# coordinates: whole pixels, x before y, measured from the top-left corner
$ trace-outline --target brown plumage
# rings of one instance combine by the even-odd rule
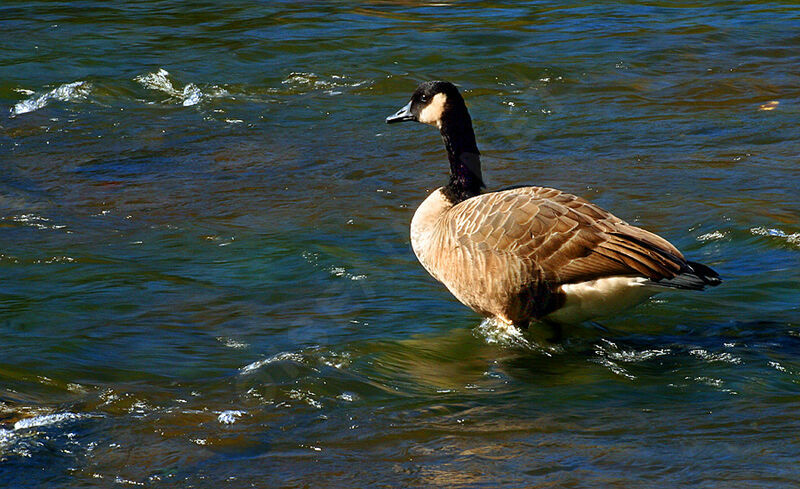
[[[477,146],[466,106],[456,88],[447,82],[430,82],[420,85],[409,104],[386,121],[417,120],[422,112],[424,121],[440,128],[452,169],[450,184],[434,191],[418,208],[411,225],[412,246],[423,266],[450,290],[457,299],[480,314],[497,318],[505,322],[523,325],[531,320],[544,319],[559,322],[575,322],[610,314],[641,301],[665,288],[701,289],[720,282],[716,273],[708,267],[687,261],[675,247],[659,236],[629,224],[610,213],[579,197],[554,189],[529,186],[480,194],[482,183]]]

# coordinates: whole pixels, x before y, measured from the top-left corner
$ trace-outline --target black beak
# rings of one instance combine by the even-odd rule
[[[412,102],[410,100],[409,103],[394,114],[386,118],[386,123],[388,124],[405,121],[411,121],[416,120],[415,116],[411,111]]]

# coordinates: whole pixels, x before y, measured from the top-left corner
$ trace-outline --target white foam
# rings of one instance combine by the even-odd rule
[[[329,268],[328,270],[330,274],[336,277],[344,277],[354,281],[357,281],[366,279],[366,275],[362,274],[357,275],[349,272],[343,267],[338,267],[334,266]]]
[[[62,413],[56,413],[36,416],[19,420],[14,425],[14,430],[19,430],[52,425],[67,421],[84,418],[88,416],[69,412]]]
[[[785,239],[788,243],[796,246],[800,246],[800,232],[796,233],[788,234],[780,229],[774,228],[757,227],[749,229],[753,235],[782,238]]]
[[[63,263],[73,263],[77,260],[71,257],[61,255],[63,256],[53,256],[49,258],[43,259],[37,259],[32,262],[38,264],[42,263],[44,264]]]
[[[742,360],[728,352],[716,353],[712,353],[702,349],[694,349],[689,352],[690,354],[708,362],[721,362],[735,364],[741,364]]]
[[[693,380],[699,383],[712,387],[719,388],[723,386],[724,382],[723,380],[710,377],[702,376],[692,378],[686,377],[686,380]]]
[[[715,232],[707,233],[697,237],[697,241],[708,241],[717,240],[725,238],[727,233],[722,232],[718,231],[713,231]]]
[[[216,339],[227,347],[237,349],[241,349],[248,348],[249,344],[231,338],[225,337],[217,337]]]
[[[8,446],[12,444],[17,435],[11,430],[0,428],[0,450],[1,450]]]
[[[504,323],[490,318],[485,318],[478,327],[477,331],[482,334],[487,342],[491,344],[497,343],[502,344],[514,343],[519,342],[528,343],[520,329],[513,325]]]
[[[328,355],[321,355],[319,358],[322,363],[328,366],[338,369],[342,369],[350,364],[350,354],[346,352],[341,354],[333,353],[333,352]]]
[[[167,70],[160,68],[155,72],[137,76],[133,79],[146,88],[162,92],[179,101],[184,106],[192,106],[201,102],[203,98],[209,97],[219,97],[230,96],[227,91],[218,87],[214,86],[209,94],[205,94],[198,86],[193,83],[188,83],[180,90],[175,87],[170,79],[170,74]]]
[[[607,358],[601,357],[593,361],[609,369],[613,373],[617,375],[621,376],[629,380],[635,380],[636,376],[633,375],[613,361]]]
[[[144,486],[145,484],[141,482],[132,481],[132,480],[125,479],[119,476],[116,476],[114,482],[116,484],[122,484],[138,486]]]
[[[182,93],[182,99],[183,97],[182,106],[191,106],[199,103],[203,95],[203,94],[197,86],[191,83],[185,86]]]
[[[50,219],[34,214],[22,214],[20,215],[12,216],[9,218],[3,218],[3,220],[8,219],[16,223],[24,224],[38,229],[51,229],[56,230],[65,228],[65,225],[50,224]]]
[[[475,330],[488,344],[494,344],[511,347],[521,347],[527,349],[538,351],[547,355],[551,355],[553,351],[557,350],[557,347],[543,347],[533,342],[526,338],[523,331],[512,324],[507,324],[493,318],[485,318]]]
[[[161,91],[172,95],[176,95],[178,94],[168,77],[169,73],[161,67],[157,72],[144,75],[139,75],[133,79],[141,84],[146,88]]]
[[[78,81],[64,84],[48,92],[38,96],[34,93],[32,97],[17,103],[11,110],[11,115],[14,116],[36,111],[46,106],[50,101],[54,100],[75,102],[83,100],[87,98],[91,91],[91,84],[84,81]]]
[[[779,362],[772,361],[768,361],[768,365],[777,370],[783,372],[788,372],[788,369],[780,364]]]
[[[240,417],[246,413],[238,410],[227,410],[219,413],[218,422],[224,424],[232,424],[236,422],[236,419]]]
[[[632,350],[628,351],[606,352],[610,359],[627,363],[633,363],[645,361],[649,359],[666,355],[670,353],[670,349],[656,349],[652,350],[645,350],[637,352]]]
[[[335,96],[344,93],[338,88],[352,88],[359,87],[366,84],[367,80],[357,81],[353,80],[345,75],[339,75],[333,74],[328,76],[318,75],[312,72],[292,72],[281,83],[290,87],[294,90],[300,91],[313,90],[322,90],[328,95]]]
[[[671,349],[649,349],[638,351],[631,349],[622,349],[615,343],[607,339],[603,339],[601,344],[595,345],[595,351],[598,355],[606,357],[611,360],[627,363],[635,363],[645,361],[671,353]]]
[[[245,366],[240,369],[240,374],[246,374],[256,370],[264,366],[274,362],[289,360],[297,362],[303,362],[303,357],[301,354],[293,352],[281,352],[271,357],[254,362]]]
[[[313,73],[292,72],[286,79],[282,81],[282,84],[317,84],[322,82],[316,81],[317,75]]]
[[[323,407],[322,403],[315,398],[314,394],[310,391],[302,391],[298,389],[293,389],[288,392],[289,397],[296,400],[304,402],[313,407],[319,409]]]

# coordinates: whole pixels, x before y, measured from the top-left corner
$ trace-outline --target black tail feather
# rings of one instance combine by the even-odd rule
[[[697,262],[687,261],[687,263],[697,276],[699,276],[707,285],[714,286],[721,284],[721,280],[718,273],[709,267]]]
[[[715,286],[721,283],[718,273],[709,267],[705,265],[687,260],[685,269],[673,278],[657,280],[651,282],[655,285],[678,289],[703,290],[707,286]]]

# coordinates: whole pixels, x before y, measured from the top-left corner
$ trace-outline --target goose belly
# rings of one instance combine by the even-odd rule
[[[647,279],[643,277],[616,276],[578,283],[561,285],[558,290],[565,298],[563,306],[548,315],[543,319],[560,323],[574,324],[594,318],[609,316],[640,303],[656,294],[658,290],[646,285]]]

